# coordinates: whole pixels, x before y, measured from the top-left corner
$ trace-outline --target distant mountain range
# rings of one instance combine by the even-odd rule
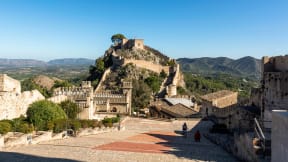
[[[226,73],[237,76],[242,76],[254,78],[259,79],[260,77],[260,60],[249,56],[234,60],[230,58],[224,57],[211,58],[207,57],[199,58],[180,58],[176,60],[180,64],[182,71],[194,73],[199,74],[209,74]],[[46,62],[38,60],[28,59],[0,59],[0,68],[35,67],[59,66],[89,66],[95,64],[95,60],[91,59],[81,58],[70,58],[56,59]]]
[[[180,64],[182,71],[187,72],[189,72],[199,74],[214,74],[223,73],[230,74],[236,76],[243,76],[258,79],[260,78],[261,70],[261,60],[248,56],[235,60],[230,58],[224,57],[211,58],[207,57],[190,59],[191,58],[180,58],[176,60]]]
[[[51,60],[47,62],[42,61],[38,60],[28,59],[1,59],[0,57],[0,67],[7,67],[11,68],[16,67],[38,67],[53,66],[57,65],[62,66],[68,66],[81,65],[85,65],[89,66],[90,65],[94,65],[95,61],[96,60],[81,58],[68,58]]]

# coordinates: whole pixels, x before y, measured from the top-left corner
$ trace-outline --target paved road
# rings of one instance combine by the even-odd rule
[[[207,127],[212,123],[206,122],[200,122],[197,120],[191,121],[187,121],[188,128],[191,129],[190,133],[186,139],[179,135],[183,121],[168,122],[142,119],[131,119],[125,122],[125,131],[107,133],[67,139],[40,143],[36,145],[31,145],[11,148],[0,153],[0,161],[62,161],[77,161],[112,162],[175,162],[206,161],[231,162],[236,161],[231,155],[227,153],[219,147],[213,144],[204,138],[201,139],[201,142],[194,142],[192,136],[195,131],[205,132]]]

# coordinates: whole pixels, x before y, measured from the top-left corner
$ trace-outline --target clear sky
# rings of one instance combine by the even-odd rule
[[[173,58],[188,57],[188,58],[225,56],[232,58],[239,58],[247,55],[259,58],[265,55],[281,55],[288,54],[288,0],[282,0],[18,0],[0,0],[0,58],[25,58],[47,60],[58,58],[89,58],[94,59],[102,55],[111,44],[110,36],[116,33],[122,33],[129,38],[143,38],[146,44],[163,52]]]

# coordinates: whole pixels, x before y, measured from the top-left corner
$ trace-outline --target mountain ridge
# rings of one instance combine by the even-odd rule
[[[63,65],[67,66],[68,65],[93,65],[95,61],[96,60],[84,58],[69,58],[53,59],[46,62],[41,60],[33,59],[12,59],[0,58],[0,67],[22,67],[43,67],[48,66]]]
[[[218,57],[214,58],[210,57],[194,58],[178,58],[177,61],[181,66],[182,71],[185,72],[190,72],[198,74],[210,74],[225,73],[230,74],[236,76],[243,76],[258,79],[260,78],[261,70],[261,60],[250,56],[246,56],[238,59],[233,59],[226,57]]]

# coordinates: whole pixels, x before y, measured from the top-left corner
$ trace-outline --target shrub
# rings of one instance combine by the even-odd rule
[[[75,131],[76,131],[80,130],[78,129],[81,128],[81,124],[79,120],[73,120],[69,121],[69,127]]]
[[[1,121],[0,122],[0,134],[6,134],[6,133],[11,131],[11,124],[9,122]]]
[[[23,122],[24,123],[21,123],[17,129],[16,128],[17,132],[28,133],[32,133],[30,132],[34,131],[34,129],[33,125]]]
[[[67,100],[60,103],[61,108],[64,110],[64,111],[69,119],[76,119],[76,118],[78,114],[79,113],[81,112],[80,108],[77,105],[77,104],[69,100]]]
[[[90,127],[90,120],[80,120],[81,126],[82,128],[86,128]]]
[[[103,125],[106,127],[112,127],[113,125],[113,123],[115,123],[119,122],[120,118],[118,117],[114,117],[110,118],[106,118],[102,120]]]
[[[27,111],[27,118],[29,122],[33,123],[36,129],[39,130],[48,130],[47,125],[48,122],[53,121],[59,119],[65,119],[66,117],[66,115],[59,105],[55,104],[52,102],[45,100],[41,100],[43,101],[37,101],[30,105]]]
[[[53,132],[58,133],[59,133],[67,129],[68,125],[68,121],[65,119],[58,119],[57,121],[56,119],[53,123],[52,121],[53,125]]]

